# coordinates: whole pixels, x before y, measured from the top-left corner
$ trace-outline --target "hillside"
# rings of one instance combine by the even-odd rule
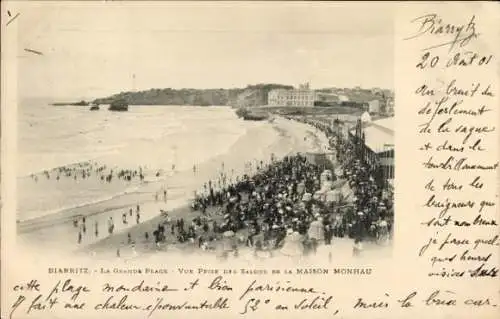
[[[170,88],[158,89],[152,89],[144,91],[132,92],[123,92],[107,97],[94,100],[94,103],[101,104],[109,104],[115,100],[124,100],[130,105],[194,105],[198,106],[223,105],[236,105],[239,97],[243,92],[250,92],[257,97],[261,106],[267,104],[267,93],[271,90],[277,88],[294,88],[290,86],[275,84],[258,84],[256,85],[250,85],[245,88],[219,89],[174,89]]]

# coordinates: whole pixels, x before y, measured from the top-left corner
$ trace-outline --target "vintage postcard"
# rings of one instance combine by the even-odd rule
[[[2,318],[179,318],[188,317],[373,318],[500,318],[498,197],[500,6],[495,3],[275,2],[137,1],[27,2],[7,1],[2,3],[2,144],[1,154]]]

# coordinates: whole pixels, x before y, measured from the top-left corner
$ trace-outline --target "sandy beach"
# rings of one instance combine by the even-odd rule
[[[321,132],[310,126],[281,118],[277,118],[273,123],[262,122],[255,125],[232,146],[227,153],[221,154],[200,165],[195,173],[189,169],[172,174],[167,180],[153,181],[143,184],[131,193],[126,193],[98,203],[70,209],[53,214],[18,223],[18,244],[34,247],[40,242],[44,242],[44,250],[51,250],[61,252],[80,252],[104,255],[116,255],[116,247],[128,247],[128,233],[136,244],[134,255],[156,250],[150,247],[152,241],[145,243],[144,234],[153,230],[161,220],[160,210],[166,210],[173,219],[182,217],[188,220],[200,213],[191,211],[189,204],[196,190],[200,189],[207,180],[216,180],[223,162],[225,170],[233,172],[236,177],[250,172],[245,164],[249,161],[269,161],[272,153],[278,159],[288,154],[300,152],[324,152],[328,143],[326,136]],[[79,230],[72,224],[75,217],[86,217],[86,230],[79,245],[77,239]],[[112,235],[107,235],[106,222],[111,216],[115,222],[115,229]],[[169,190],[166,203],[161,195],[156,202],[154,194],[165,187]],[[140,205],[140,222],[136,223],[136,205]],[[127,212],[127,224],[122,224],[122,216]],[[122,248],[122,256],[127,255],[127,248]],[[96,222],[98,226],[98,235],[94,234]],[[134,210],[132,217],[128,213],[130,209]],[[183,247],[183,253],[191,250]],[[169,250],[176,249],[170,246]]]

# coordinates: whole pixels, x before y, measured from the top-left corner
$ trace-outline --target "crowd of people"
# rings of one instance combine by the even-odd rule
[[[222,187],[214,187],[215,182],[210,181],[205,185],[206,191],[196,196],[192,205],[193,209],[199,210],[201,214],[185,230],[184,219],[172,225],[172,234],[176,233],[179,241],[198,241],[199,248],[210,249],[218,239],[223,239],[217,243],[222,256],[237,252],[240,245],[244,245],[254,249],[257,255],[266,255],[278,252],[287,255],[305,255],[316,252],[319,245],[331,245],[335,238],[350,237],[354,243],[353,254],[359,255],[365,242],[384,244],[389,242],[392,231],[393,219],[392,193],[376,180],[377,169],[364,162],[356,151],[356,146],[332,130],[319,125],[314,125],[325,133],[330,141],[330,146],[336,153],[336,167],[335,172],[299,153],[265,165],[261,162],[255,175],[245,175],[237,181],[229,183]],[[209,208],[218,208],[222,219],[219,223],[206,213]],[[159,225],[156,234],[164,234],[163,226]],[[160,241],[164,237],[154,235]],[[323,196],[331,192],[334,196]]]
[[[190,243],[198,249],[215,251],[220,258],[226,258],[232,254],[237,255],[243,246],[253,251],[255,256],[265,258],[278,254],[290,256],[305,256],[316,253],[320,246],[335,245],[336,238],[349,238],[353,244],[353,255],[360,256],[367,242],[382,245],[390,244],[393,224],[393,192],[377,176],[377,167],[373,167],[364,161],[354,141],[347,139],[328,125],[305,121],[327,136],[334,159],[329,166],[309,154],[295,154],[279,159],[271,158],[270,163],[256,162],[253,171],[233,180],[222,173],[217,180],[208,181],[200,192],[196,192],[192,202],[193,218],[182,216],[173,220],[166,211],[161,211],[162,221],[143,234],[144,242],[153,242],[157,246]],[[167,201],[167,190],[165,188],[155,193],[155,201]],[[131,210],[122,214],[122,223],[126,225],[135,213]],[[86,232],[84,219],[74,223],[80,234]],[[111,216],[107,224],[108,235],[113,234],[114,222]],[[140,206],[136,207],[135,214],[136,224],[140,223]],[[127,243],[133,245],[140,239],[132,237],[129,232]],[[94,226],[96,238],[99,231],[97,222]],[[196,165],[192,172],[196,175]]]

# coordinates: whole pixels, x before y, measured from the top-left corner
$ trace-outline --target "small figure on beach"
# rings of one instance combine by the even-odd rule
[[[193,173],[196,174],[196,165],[193,165]]]
[[[155,200],[157,203],[159,195],[157,191],[155,194]]]
[[[108,233],[111,235],[113,233],[114,229],[114,224],[113,219],[111,216],[108,220]]]
[[[140,214],[139,210],[136,214],[136,223],[139,224],[140,222]]]
[[[124,213],[122,215],[122,222],[123,224],[127,224],[127,215],[128,214]]]
[[[95,224],[95,237],[98,237],[99,235],[98,225],[98,221],[96,221]]]
[[[164,197],[164,201],[166,204],[167,200],[167,191],[165,188],[163,192]]]
[[[136,210],[137,213],[141,212],[140,211],[140,205],[137,205]]]
[[[82,233],[80,232],[78,232],[78,244],[81,244],[82,240]]]
[[[133,211],[131,207],[129,211],[129,216],[132,216],[133,215]]]
[[[128,233],[127,236],[127,243],[130,245],[132,242],[132,238],[130,233]]]
[[[145,236],[144,234],[145,240],[146,242],[149,241],[149,233],[147,232],[145,232]]]
[[[73,221],[73,225],[75,228],[78,227],[78,220],[75,218]]]

